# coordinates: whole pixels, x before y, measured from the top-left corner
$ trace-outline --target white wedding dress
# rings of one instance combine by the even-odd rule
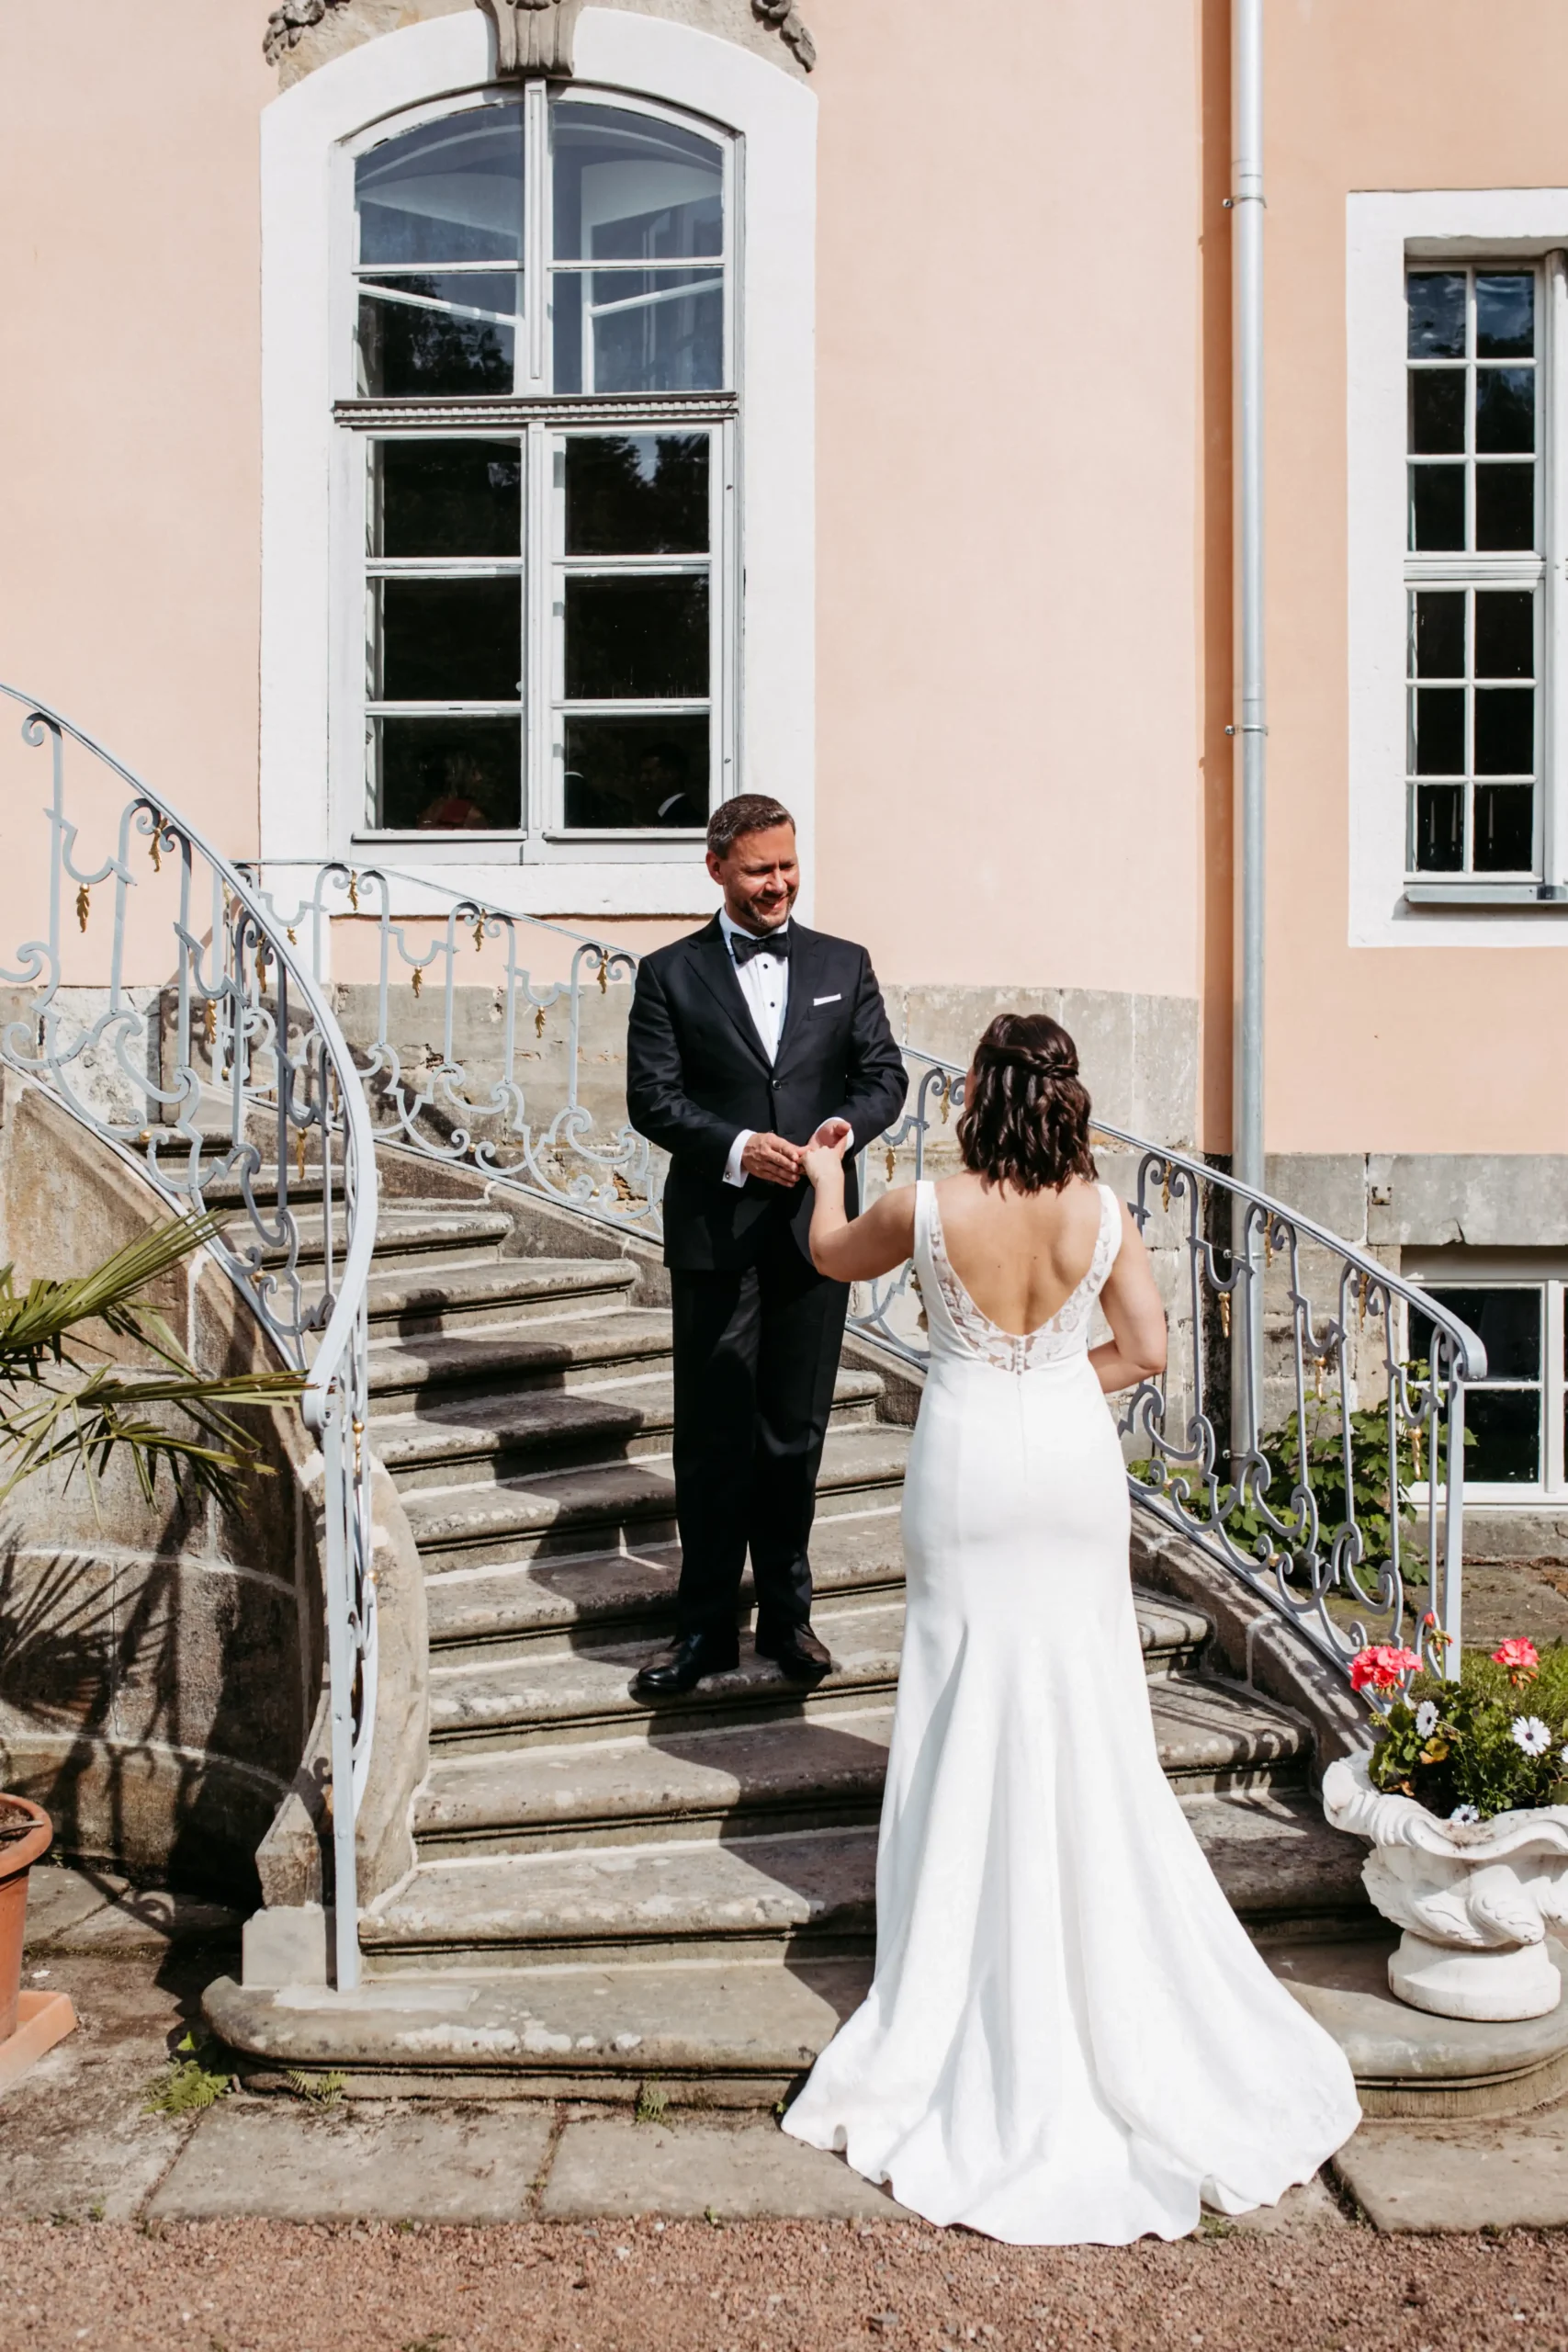
[[[1116,1197],[1102,1185],[1100,1235],[1089,1273],[1054,1319],[1025,1339],[1004,1333],[978,1310],[947,1263],[934,1186],[918,1185],[914,1254],[932,1351],[903,1498],[908,1622],[880,1828],[876,1969],[868,1996],[822,2054],[783,2128],[847,2160],[925,2218],[1020,2244],[1112,2243],[1190,2233],[1204,2200],[1232,2213],[1271,2202],[1314,2172],[1355,2130],[1360,2112],[1347,2059],[1267,1968],[1227,1904],[1160,1768],[1129,1575],[1130,1500],[1113,1420],[1087,1355],[1092,1306],[1111,1268],[1122,1231]]]

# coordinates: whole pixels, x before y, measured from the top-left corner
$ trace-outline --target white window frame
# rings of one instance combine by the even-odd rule
[[[1538,407],[1538,469],[1543,482],[1542,647],[1538,718],[1542,736],[1540,799],[1541,865],[1538,881],[1463,876],[1409,876],[1406,865],[1408,800],[1405,787],[1407,592],[1437,560],[1410,555],[1406,543],[1406,269],[1412,266],[1529,264],[1568,250],[1568,189],[1354,192],[1347,199],[1348,605],[1350,945],[1519,947],[1568,944],[1568,275],[1560,262],[1544,267],[1537,349],[1544,396]],[[1500,582],[1529,569],[1529,558],[1465,559],[1477,576],[1496,567]]]
[[[1402,1254],[1401,1272],[1428,1288],[1507,1289],[1538,1288],[1543,1292],[1541,1394],[1541,1478],[1532,1485],[1487,1483],[1465,1474],[1465,1500],[1495,1510],[1506,1507],[1534,1510],[1568,1502],[1568,1455],[1564,1430],[1565,1375],[1564,1325],[1568,1311],[1568,1251],[1447,1247],[1430,1250],[1406,1250]]]
[[[515,835],[484,842],[367,832],[364,761],[364,436],[334,417],[351,347],[353,159],[356,148],[494,88],[492,28],[477,8],[383,35],[321,67],[268,107],[263,124],[263,548],[261,843],[264,875],[281,896],[299,895],[309,870],[332,860],[397,867],[400,912],[434,907],[423,878],[523,913],[702,915],[716,899],[694,834],[560,834],[555,808],[533,797],[525,856]],[[713,127],[734,157],[730,226],[732,385],[747,414],[740,435],[732,395],[716,399],[716,458],[724,458],[714,567],[745,593],[716,597],[715,732],[728,757],[721,790],[773,792],[795,811],[808,895],[815,831],[814,304],[816,98],[792,74],[738,45],[663,19],[590,6],[575,29],[575,91]],[[550,564],[553,441],[531,428],[528,560]],[[549,725],[549,695],[536,696],[528,725]],[[581,426],[602,423],[585,400]]]
[[[495,831],[442,836],[372,825],[366,814],[366,676],[364,605],[342,595],[343,563],[334,561],[334,663],[329,737],[336,854],[359,861],[471,865],[477,845],[494,862],[569,864],[644,854],[666,864],[701,854],[702,831],[663,833],[643,827],[567,831],[564,820],[562,624],[552,620],[567,572],[703,569],[710,579],[711,802],[735,792],[739,698],[734,670],[739,638],[736,457],[739,423],[738,391],[616,399],[613,409],[591,395],[556,395],[547,388],[548,288],[550,230],[547,158],[549,89],[537,79],[523,88],[536,187],[530,188],[525,335],[531,348],[523,390],[512,399],[442,404],[438,424],[418,400],[360,397],[355,385],[355,164],[386,140],[452,114],[449,100],[423,106],[341,144],[334,158],[334,238],[344,263],[335,322],[334,546],[365,548],[368,443],[394,438],[521,438],[524,534],[520,563],[499,566],[481,558],[456,568],[479,577],[504,568],[521,572],[525,614],[522,825]],[[712,454],[709,552],[694,564],[669,558],[604,560],[566,557],[560,543],[559,454],[571,432],[603,432],[619,427],[628,433],[710,429]],[[741,210],[739,144],[716,127],[637,96],[583,85],[581,76],[557,93],[569,104],[607,105],[714,137],[724,157],[724,384],[738,384],[739,277],[734,225]],[[516,103],[516,85],[479,93],[482,99]],[[382,568],[365,558],[367,578]]]

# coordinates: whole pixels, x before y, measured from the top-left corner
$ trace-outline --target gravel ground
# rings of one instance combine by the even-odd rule
[[[1363,2230],[1323,2230],[1288,2241],[1236,2233],[1130,2249],[1012,2250],[964,2235],[896,2224],[757,2223],[734,2226],[639,2222],[458,2229],[304,2226],[256,2222],[156,2225],[0,2225],[0,2352],[74,2352],[74,2346],[190,2347],[198,2352],[841,2352],[841,2347],[976,2346],[996,2352],[1098,2345],[1136,2352],[1174,2346],[1241,2352],[1482,2352],[1493,2346],[1568,2346],[1568,2237],[1512,2233],[1496,2239],[1388,2240]]]

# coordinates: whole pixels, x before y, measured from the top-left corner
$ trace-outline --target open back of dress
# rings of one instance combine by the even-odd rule
[[[1161,1770],[1129,1579],[1129,1492],[1111,1416],[1087,1356],[1093,1308],[1122,1239],[1120,1206],[1104,1185],[1092,1265],[1056,1317],[1026,1338],[1004,1332],[975,1305],[947,1261],[935,1186],[918,1186],[914,1252],[932,1350],[902,1503],[908,1616],[877,1864],[878,1952],[871,1993],[823,2054],[784,2126],[800,2139],[834,2149],[924,2217],[1023,2244],[1127,2241],[1190,2233],[1205,2199],[1233,2212],[1272,2202],[1343,2143],[1360,2118],[1344,2055],[1270,1973],[1230,1909]]]

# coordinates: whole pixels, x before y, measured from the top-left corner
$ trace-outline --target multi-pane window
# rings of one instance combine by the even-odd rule
[[[1532,1282],[1454,1282],[1427,1278],[1424,1287],[1477,1332],[1487,1351],[1487,1379],[1466,1391],[1466,1425],[1474,1441],[1465,1448],[1466,1487],[1498,1490],[1499,1497],[1528,1492],[1560,1493],[1568,1487],[1565,1451],[1565,1411],[1568,1408],[1564,1329],[1564,1282],[1557,1278]],[[1431,1348],[1430,1321],[1411,1310],[1407,1347],[1413,1359],[1426,1360]]]
[[[565,835],[699,831],[725,786],[732,754],[733,433],[729,152],[720,141],[660,111],[540,88],[477,104],[381,140],[355,162],[355,392],[337,412],[362,450],[365,557],[365,826],[369,831],[500,836],[542,845]]]
[[[1407,274],[1407,871],[1413,876],[1535,876],[1543,856],[1541,642],[1543,507],[1538,434],[1538,275],[1534,266],[1412,268]]]

